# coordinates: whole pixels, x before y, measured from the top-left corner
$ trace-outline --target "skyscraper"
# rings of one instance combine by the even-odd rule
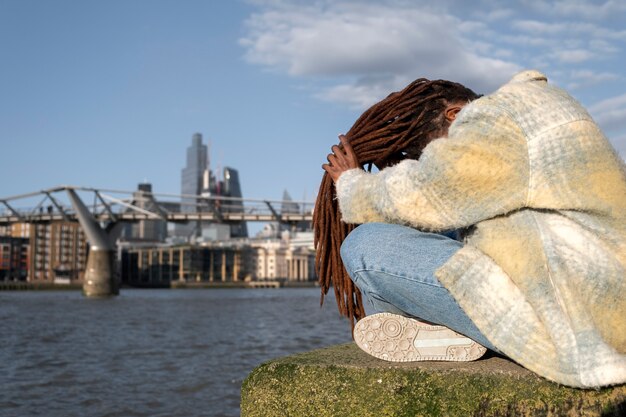
[[[136,222],[124,224],[122,230],[120,239],[130,241],[148,241],[161,242],[165,240],[167,236],[167,222],[164,220],[150,219],[148,220],[140,220]],[[133,193],[133,197],[132,204],[139,208],[158,213],[162,211],[155,201],[152,192],[152,184],[145,182],[138,184],[138,190]],[[131,212],[131,209],[126,210]]]
[[[192,137],[192,142],[191,146],[187,148],[187,155],[186,166],[182,169],[181,176],[181,193],[183,196],[181,199],[181,212],[194,213],[198,211],[198,199],[191,196],[199,196],[203,190],[203,179],[208,167],[208,147],[202,143],[202,135],[196,132]],[[176,235],[182,237],[193,238],[200,235],[200,225],[198,221],[175,225]]]
[[[223,169],[223,181],[219,180],[210,169],[208,147],[202,143],[202,136],[199,132],[192,136],[192,144],[187,150],[187,166],[182,170],[181,181],[181,212],[194,213],[198,212],[229,211],[243,211],[243,203],[235,201],[215,201],[213,197],[242,197],[242,193],[237,170],[229,167]],[[248,237],[246,222],[238,222],[229,225],[196,221],[191,221],[186,224],[177,224],[175,231],[177,236],[192,241],[197,238],[201,237],[206,240],[219,240],[231,237]]]
[[[224,178],[222,190],[224,196],[241,198],[243,197],[240,185],[238,172],[236,169],[229,167],[225,167],[223,172]],[[231,225],[230,226],[231,237],[248,237],[247,225],[246,222],[239,222]],[[239,202],[231,202],[230,206],[232,211],[237,211],[239,212],[243,210],[243,203]]]

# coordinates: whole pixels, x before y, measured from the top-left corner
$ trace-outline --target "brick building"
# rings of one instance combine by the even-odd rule
[[[87,262],[88,250],[87,240],[78,222],[56,221],[58,222],[31,224],[29,233],[30,237],[29,262],[29,281],[36,282],[57,283],[61,284],[68,283],[82,283]]]
[[[8,236],[0,236],[0,281],[26,281],[28,274],[28,249],[29,247],[27,238]]]

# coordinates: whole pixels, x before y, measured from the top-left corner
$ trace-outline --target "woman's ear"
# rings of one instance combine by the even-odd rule
[[[464,107],[461,105],[455,104],[447,107],[444,113],[445,113],[445,118],[450,122],[454,121],[456,118],[457,113]]]

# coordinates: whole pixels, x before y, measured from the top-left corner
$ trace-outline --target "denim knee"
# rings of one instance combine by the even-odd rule
[[[360,225],[351,232],[344,240],[341,246],[340,251],[341,257],[344,265],[354,282],[354,271],[355,271],[365,268],[364,260],[367,256],[366,253],[372,249],[372,243],[373,229],[375,229],[375,223],[369,223]]]

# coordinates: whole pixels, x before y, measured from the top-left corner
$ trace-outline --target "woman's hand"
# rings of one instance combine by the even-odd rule
[[[361,168],[355,153],[352,147],[348,142],[348,139],[343,135],[339,135],[340,142],[344,146],[341,150],[337,144],[331,147],[332,153],[327,156],[328,163],[321,166],[331,177],[334,183],[336,183],[342,173],[348,170],[356,168]]]

